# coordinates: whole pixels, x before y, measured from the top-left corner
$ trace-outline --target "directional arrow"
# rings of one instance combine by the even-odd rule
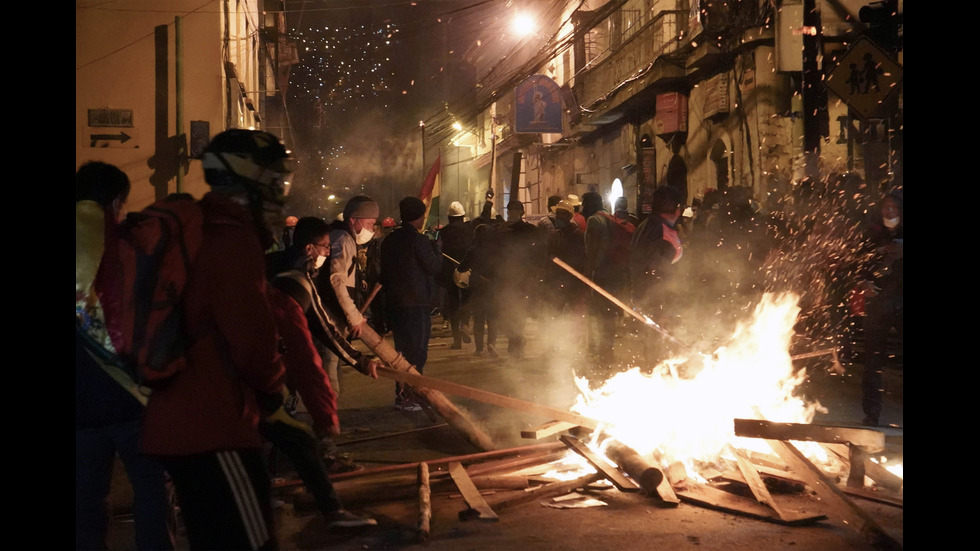
[[[97,141],[119,141],[121,144],[126,142],[132,137],[121,131],[117,134],[94,134],[90,135],[91,147],[95,147]]]

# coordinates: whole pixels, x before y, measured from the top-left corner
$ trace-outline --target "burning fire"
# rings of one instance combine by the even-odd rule
[[[766,294],[756,309],[752,320],[737,327],[728,345],[703,358],[703,366],[695,373],[678,374],[692,363],[689,358],[676,358],[663,363],[646,374],[640,366],[617,374],[593,390],[585,378],[575,379],[581,393],[571,411],[600,421],[601,427],[593,435],[597,441],[600,435],[614,438],[645,456],[657,458],[664,467],[676,461],[684,464],[689,475],[699,472],[698,465],[716,464],[730,446],[769,452],[762,440],[735,437],[733,422],[734,418],[762,418],[776,422],[809,423],[822,407],[818,402],[809,403],[796,393],[805,376],[804,370],[794,370],[789,352],[794,323],[799,312],[797,295],[788,294]],[[805,453],[825,462],[827,456],[818,445],[800,447]]]

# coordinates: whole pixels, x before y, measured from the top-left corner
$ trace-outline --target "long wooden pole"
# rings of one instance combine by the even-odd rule
[[[378,371],[378,375],[410,385],[417,390],[421,389],[441,391],[458,396],[529,413],[537,414],[560,421],[567,421],[576,425],[592,429],[597,428],[598,424],[596,420],[567,411],[510,397],[455,383],[421,375],[416,372],[410,372],[382,367]]]
[[[553,262],[567,271],[571,274],[620,308],[626,313],[657,331],[669,341],[690,352],[697,353],[693,348],[683,343],[671,335],[658,324],[648,317],[637,312],[616,297],[557,257],[553,257]]]
[[[418,387],[414,390],[423,399],[451,426],[459,432],[471,443],[479,449],[487,451],[497,448],[492,439],[473,423],[471,419],[440,392],[431,388]],[[367,346],[383,361],[390,367],[390,371],[421,376],[415,367],[411,364],[386,341],[369,326],[365,324],[360,333],[360,339]]]

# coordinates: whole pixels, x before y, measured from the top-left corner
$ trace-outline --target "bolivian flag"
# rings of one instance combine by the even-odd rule
[[[435,161],[430,170],[419,194],[419,198],[425,203],[426,207],[425,222],[423,226],[423,230],[437,227],[439,223],[439,208],[441,160],[441,154]]]

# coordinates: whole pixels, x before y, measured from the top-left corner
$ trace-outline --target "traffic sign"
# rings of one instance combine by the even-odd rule
[[[887,116],[882,107],[892,103],[887,101],[898,93],[903,76],[903,68],[871,40],[861,37],[840,60],[836,67],[831,71],[826,80],[826,87],[836,94],[855,112],[864,119]]]

